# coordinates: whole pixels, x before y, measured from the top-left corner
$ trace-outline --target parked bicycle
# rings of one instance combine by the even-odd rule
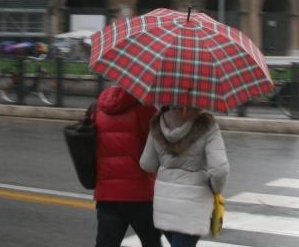
[[[276,92],[272,98],[270,100],[276,104],[279,107],[283,114],[287,116],[292,119],[299,119],[299,87],[298,82],[295,82],[291,80],[289,76],[286,76],[286,73],[288,73],[288,70],[284,68],[277,68],[273,70],[275,70],[277,77],[275,81],[276,87]]]
[[[25,96],[32,95],[36,97],[44,104],[48,105],[52,105],[55,103],[56,87],[55,82],[52,78],[47,72],[47,70],[43,67],[42,62],[46,57],[44,55],[39,57],[27,57],[26,61],[29,62],[33,60],[37,62],[34,74],[32,78],[28,83],[24,81],[23,85],[21,85],[22,79],[20,74],[16,68],[12,68],[9,70],[2,70],[1,73],[1,88],[0,95],[3,101],[10,103],[17,103],[21,96]]]

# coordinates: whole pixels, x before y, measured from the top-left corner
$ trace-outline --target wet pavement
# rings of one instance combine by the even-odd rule
[[[92,191],[88,191],[81,187],[74,171],[63,137],[62,128],[70,122],[62,121],[48,121],[5,117],[1,116],[0,129],[0,238],[1,246],[10,247],[33,247],[37,246],[50,247],[57,246],[72,247],[93,246],[96,232],[96,216],[95,211],[91,205]],[[225,131],[223,133],[231,166],[231,172],[229,182],[224,194],[226,199],[227,212],[223,231],[218,241],[207,236],[200,246],[231,247],[233,243],[238,246],[267,247],[299,247],[299,233],[298,228],[299,206],[298,202],[299,194],[298,169],[299,151],[299,136],[293,135],[267,134]],[[83,202],[85,208],[70,200],[79,200]],[[130,229],[126,236],[134,238],[134,234]],[[127,242],[131,244],[131,238],[126,238]],[[33,195],[39,197],[34,199]],[[128,245],[134,247],[138,245]],[[57,200],[51,201],[50,198]]]

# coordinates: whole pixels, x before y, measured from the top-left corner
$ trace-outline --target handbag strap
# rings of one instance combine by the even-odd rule
[[[85,113],[85,119],[93,120],[91,121],[94,122],[96,118],[97,106],[97,102],[94,102],[90,104]]]

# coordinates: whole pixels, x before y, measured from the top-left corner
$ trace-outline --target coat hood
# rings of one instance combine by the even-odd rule
[[[171,153],[175,155],[178,155],[183,152],[187,149],[197,140],[208,131],[215,122],[215,120],[212,114],[205,112],[199,113],[197,117],[193,120],[187,121],[183,123],[179,126],[175,128],[169,128],[163,118],[163,114],[166,114],[160,112],[154,116],[151,122],[151,129],[153,137],[166,149],[166,151]]]
[[[99,98],[98,105],[101,109],[104,112],[109,115],[117,114],[124,111],[132,106],[140,104],[137,100],[137,99],[125,91],[125,90],[118,86],[111,86],[103,91],[100,95]]]

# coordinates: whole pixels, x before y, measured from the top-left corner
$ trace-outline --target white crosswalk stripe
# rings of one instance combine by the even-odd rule
[[[281,235],[295,237],[299,237],[299,222],[297,218],[285,217],[265,215],[259,215],[247,213],[230,212],[226,212],[224,224],[224,228],[229,229],[240,230],[244,231],[264,233]]]
[[[226,229],[257,233],[262,234],[272,234],[280,236],[299,237],[299,222],[297,217],[286,217],[279,215],[260,215],[255,213],[245,212],[235,212],[227,210],[225,214],[224,228]],[[244,192],[225,199],[226,202],[235,204],[242,203],[249,205],[260,205],[267,208],[275,209],[276,207],[285,208],[287,211],[292,210],[299,210],[299,197],[258,193]],[[281,178],[265,184],[267,186],[295,189],[299,189],[299,179]],[[212,241],[200,240],[197,247],[252,247],[250,246],[216,242]],[[142,247],[139,239],[135,234],[124,239],[122,246],[131,247]],[[170,246],[164,236],[162,239],[163,247],[170,247]]]
[[[299,179],[292,179],[286,178],[282,178],[268,183],[265,185],[270,186],[281,187],[286,188],[290,188],[299,189]]]
[[[232,197],[226,199],[227,202],[236,202],[250,204],[256,204],[268,206],[281,207],[291,208],[295,209],[299,209],[299,198],[295,197],[276,195],[266,194],[256,193],[252,193],[244,192]]]

